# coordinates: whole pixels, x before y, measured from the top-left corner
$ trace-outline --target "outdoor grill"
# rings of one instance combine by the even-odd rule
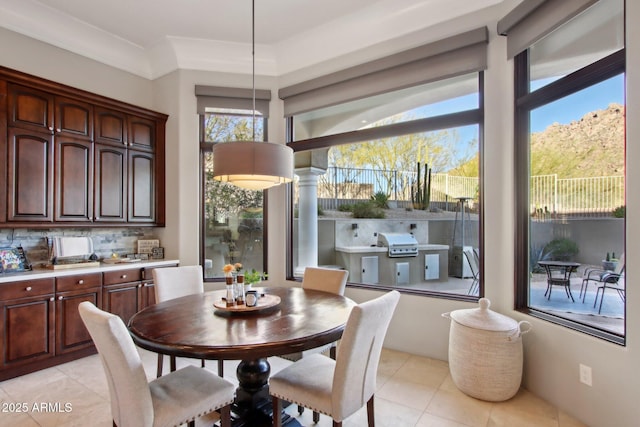
[[[418,242],[412,234],[408,233],[378,233],[377,247],[388,247],[388,256],[392,258],[405,257],[416,257],[418,254]]]

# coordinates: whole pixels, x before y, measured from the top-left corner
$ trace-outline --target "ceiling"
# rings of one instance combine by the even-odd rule
[[[251,0],[116,0],[102,1],[80,0],[0,0],[0,26],[13,31],[147,78],[155,78],[179,68],[232,72],[246,70],[251,61]],[[385,42],[499,3],[504,0],[257,0],[255,11],[256,68],[259,73],[267,75],[280,75]]]

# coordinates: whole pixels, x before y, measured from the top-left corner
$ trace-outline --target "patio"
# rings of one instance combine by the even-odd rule
[[[580,293],[584,269],[592,266],[585,266],[579,268],[577,273],[571,279],[570,289],[576,302],[572,302],[563,289],[558,287],[553,287],[551,298],[547,299],[544,295],[547,286],[545,274],[533,273],[530,284],[530,307],[546,311],[551,314],[605,330],[618,335],[624,335],[625,329],[625,304],[614,291],[608,291],[605,296],[601,314],[598,314],[598,306],[594,307],[596,291],[596,286],[591,283],[583,303]],[[405,287],[466,295],[473,279],[462,279],[454,277],[449,277],[447,282],[438,282],[409,285]]]

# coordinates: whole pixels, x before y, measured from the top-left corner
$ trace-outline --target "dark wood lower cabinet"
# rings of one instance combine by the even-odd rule
[[[91,338],[79,315],[78,308],[79,304],[87,300],[100,308],[101,302],[102,292],[101,288],[94,288],[78,291],[65,292],[57,295],[56,304],[56,354],[62,354],[79,350],[80,349],[93,347],[93,343]]]
[[[84,301],[88,301],[105,310],[120,316],[126,324],[137,311],[155,303],[155,293],[150,269],[135,268],[124,270],[113,270],[100,273],[82,274],[12,282],[0,284],[0,381],[76,359],[96,352],[92,340],[79,315],[78,305]]]
[[[116,314],[121,317],[126,325],[129,320],[142,306],[142,284],[136,282],[126,284],[105,286],[103,290],[103,309],[111,313]]]
[[[2,310],[5,321],[5,334],[3,346],[3,367],[9,367],[37,361],[54,356],[53,309],[53,295],[17,301],[8,301],[2,304]]]

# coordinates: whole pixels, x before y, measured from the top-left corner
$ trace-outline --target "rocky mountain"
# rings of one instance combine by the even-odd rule
[[[560,178],[607,176],[624,174],[624,152],[625,110],[623,105],[611,103],[607,109],[594,111],[586,114],[580,119],[567,124],[554,123],[541,132],[533,133],[531,137],[531,151],[532,175],[558,174]]]

